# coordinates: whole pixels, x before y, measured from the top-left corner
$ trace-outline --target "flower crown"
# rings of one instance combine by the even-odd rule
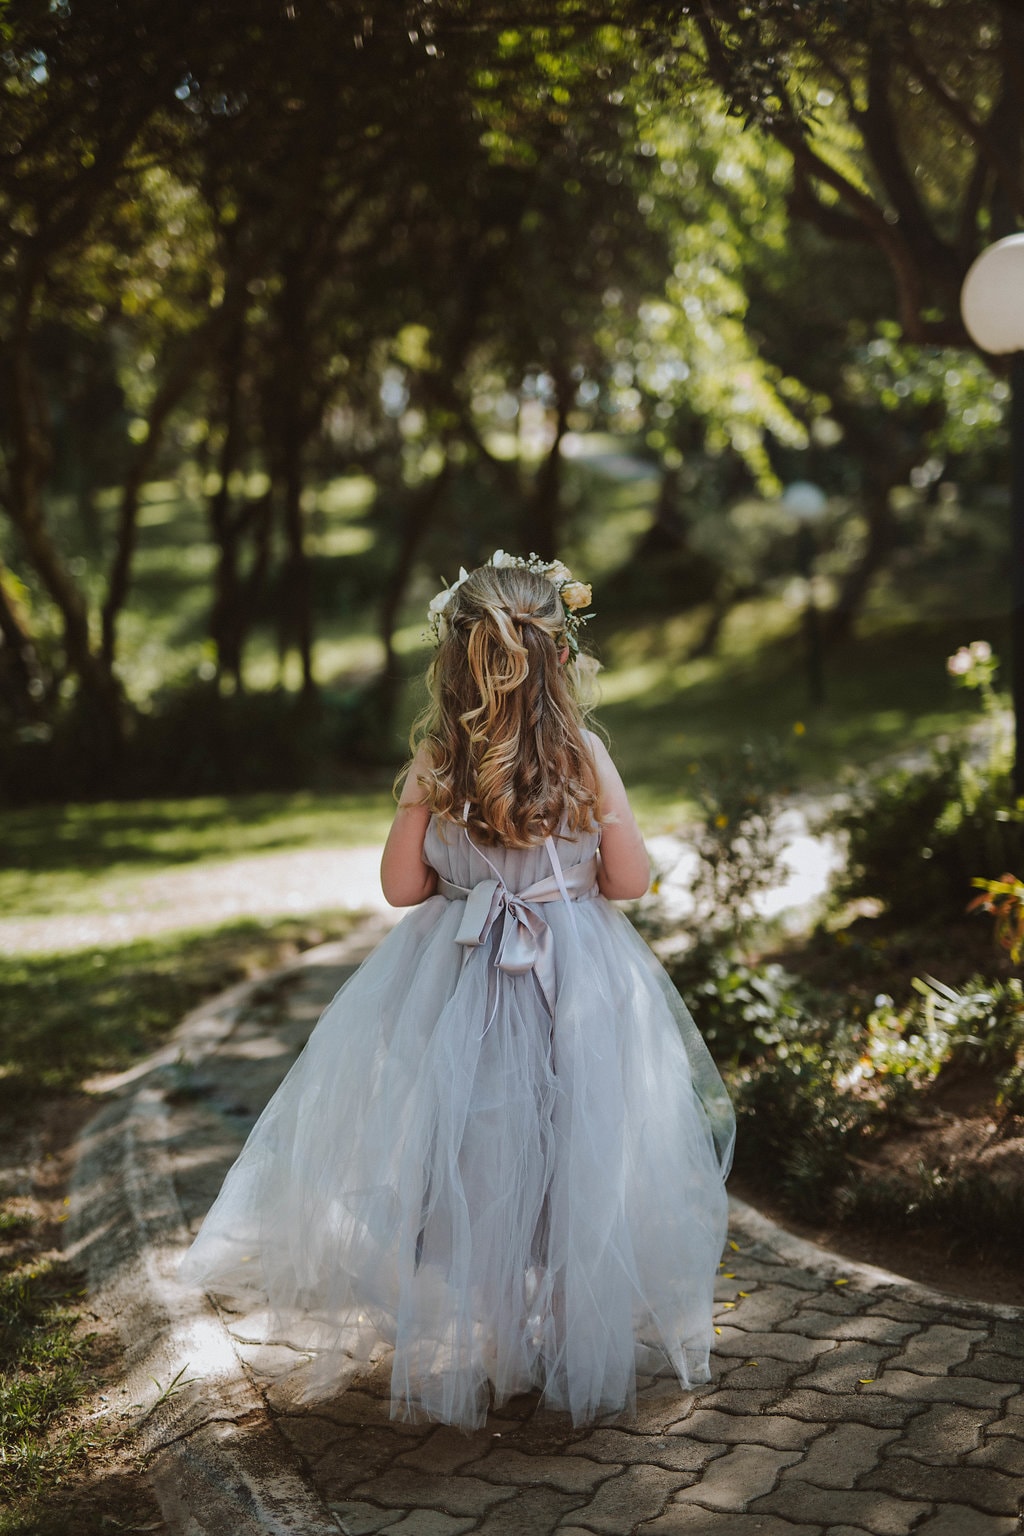
[[[579,652],[579,630],[594,614],[581,611],[589,607],[592,599],[592,586],[574,578],[567,566],[561,561],[546,561],[532,553],[526,558],[511,555],[500,549],[495,551],[485,564],[497,568],[516,568],[528,570],[544,577],[555,587],[563,607],[563,624],[570,653],[575,658]],[[428,606],[428,630],[435,643],[440,643],[446,634],[448,609],[454,595],[471,573],[461,566],[458,578],[435,595]]]

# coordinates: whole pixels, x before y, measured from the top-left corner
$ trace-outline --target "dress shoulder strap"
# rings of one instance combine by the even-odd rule
[[[573,932],[578,938],[578,930],[574,905],[569,895],[555,841],[549,834],[545,839],[545,846],[554,877],[566,909]]]

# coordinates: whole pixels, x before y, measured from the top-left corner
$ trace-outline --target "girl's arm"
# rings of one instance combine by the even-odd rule
[[[593,753],[599,785],[601,836],[598,887],[602,894],[611,899],[637,899],[645,894],[650,882],[650,863],[643,839],[631,808],[620,776],[603,742],[595,734],[587,732],[588,739]]]
[[[437,873],[423,859],[424,840],[431,816],[419,775],[426,762],[425,754],[422,748],[410,765],[382,857],[381,866],[381,884],[385,898],[391,905],[400,907],[417,905],[437,892]]]

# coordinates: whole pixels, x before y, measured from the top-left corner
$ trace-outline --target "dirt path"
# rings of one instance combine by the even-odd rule
[[[290,916],[329,910],[389,911],[379,884],[380,845],[366,847],[288,851],[163,870],[158,874],[134,878],[103,894],[90,912],[0,919],[0,951],[12,953],[46,953],[121,944],[186,928],[212,928],[239,918]]]
[[[170,868],[151,875],[129,877],[115,886],[102,889],[92,910],[0,919],[0,951],[8,953],[50,953],[121,944],[186,928],[208,928],[246,917],[267,918],[336,910],[390,913],[379,884],[380,845],[360,847],[294,850]],[[787,844],[788,877],[759,901],[759,908],[766,917],[815,901],[824,894],[837,857],[833,844],[809,831],[805,812],[792,808],[785,812],[782,828]],[[653,864],[662,874],[662,897],[674,915],[685,913],[697,857],[678,836],[664,835],[649,839]]]

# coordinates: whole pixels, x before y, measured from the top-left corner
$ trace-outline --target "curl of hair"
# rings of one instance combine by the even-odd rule
[[[411,747],[424,750],[427,766],[420,776],[431,812],[462,824],[464,805],[470,805],[465,822],[482,842],[520,848],[533,846],[563,829],[571,835],[596,825],[598,788],[596,770],[584,731],[585,712],[576,689],[576,666],[561,665],[558,655],[565,643],[563,608],[556,589],[545,577],[522,568],[481,566],[459,588],[447,613],[444,634],[427,676],[430,701],[412,729]]]

